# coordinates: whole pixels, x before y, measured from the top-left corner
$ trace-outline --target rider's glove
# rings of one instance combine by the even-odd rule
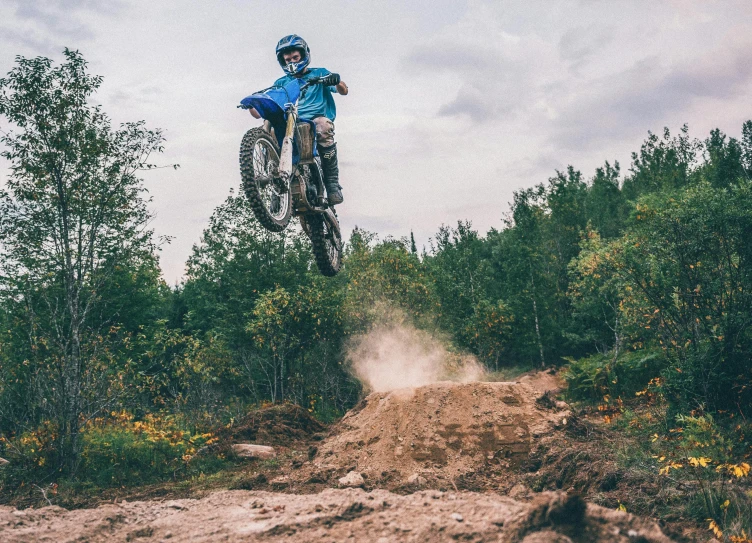
[[[335,86],[340,83],[341,78],[339,74],[335,73],[330,73],[329,75],[322,77],[318,78],[318,83],[329,86]]]

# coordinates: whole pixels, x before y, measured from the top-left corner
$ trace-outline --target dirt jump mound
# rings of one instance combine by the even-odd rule
[[[527,459],[534,438],[566,423],[568,412],[543,408],[535,403],[541,392],[526,383],[494,382],[477,382],[471,383],[439,382],[427,386],[372,393],[343,418],[333,436],[323,442],[314,462],[319,469],[354,470],[362,473],[372,481],[392,475],[404,479],[417,476],[428,480],[445,479],[450,481],[489,463],[512,467]]]

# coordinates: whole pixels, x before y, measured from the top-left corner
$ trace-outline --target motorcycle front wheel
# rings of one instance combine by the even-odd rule
[[[292,215],[291,194],[289,184],[285,185],[278,176],[279,156],[279,149],[277,143],[270,134],[261,128],[253,128],[248,131],[243,138],[240,149],[240,167],[243,190],[251,205],[256,219],[267,229],[274,232],[281,232],[289,223]]]
[[[314,213],[306,215],[306,222],[308,226],[314,255],[316,263],[322,275],[330,277],[334,276],[340,271],[342,263],[342,241],[340,236],[337,232],[329,223],[329,218],[319,213]]]

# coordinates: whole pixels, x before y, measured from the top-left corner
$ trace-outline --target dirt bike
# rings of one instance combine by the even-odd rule
[[[298,119],[297,106],[299,100],[310,86],[320,82],[295,79],[283,87],[272,87],[255,93],[241,100],[240,109],[254,108],[264,120],[264,126],[250,129],[243,138],[240,149],[240,167],[243,189],[252,207],[256,219],[267,229],[274,232],[282,232],[288,225],[293,216],[298,216],[303,229],[311,241],[316,263],[321,273],[326,276],[335,276],[341,268],[343,246],[339,222],[333,207],[328,205],[324,184],[324,177],[316,144],[314,122]]]

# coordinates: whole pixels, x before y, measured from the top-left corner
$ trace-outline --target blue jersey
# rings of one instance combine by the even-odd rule
[[[336,91],[336,86],[312,85],[305,91],[305,96],[300,99],[298,103],[298,113],[300,118],[309,120],[315,117],[323,116],[334,121],[336,116],[336,108],[333,96]],[[328,76],[331,72],[323,68],[311,68],[304,75],[299,78],[305,81],[314,78]],[[295,78],[290,75],[287,75],[275,81],[274,86],[284,86]]]

